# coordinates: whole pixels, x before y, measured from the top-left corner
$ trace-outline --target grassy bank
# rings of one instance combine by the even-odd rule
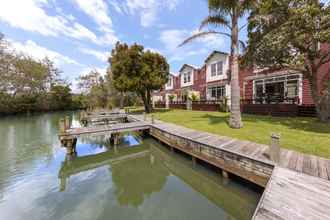
[[[161,120],[178,124],[186,127],[235,138],[265,144],[269,144],[271,132],[281,133],[281,147],[305,153],[312,154],[328,158],[330,158],[330,124],[325,124],[317,122],[317,120],[313,118],[291,117],[275,117],[251,115],[243,115],[244,128],[238,130],[229,128],[227,121],[229,116],[227,113],[194,111],[178,110],[172,110],[155,113],[156,117]]]

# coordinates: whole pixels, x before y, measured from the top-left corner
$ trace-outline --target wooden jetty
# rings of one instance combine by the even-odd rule
[[[330,181],[301,173],[277,166],[275,168],[257,208],[253,217],[253,220],[273,220],[278,219],[307,220],[323,220],[330,219]]]
[[[191,156],[194,164],[197,160],[201,160],[220,168],[224,177],[228,177],[231,174],[237,175],[258,185],[266,188],[263,196],[256,210],[254,218],[259,220],[274,219],[330,219],[329,205],[330,201],[330,160],[327,159],[279,148],[279,135],[272,135],[270,139],[270,146],[253,142],[240,140],[195,130],[173,124],[151,119],[151,122],[145,121],[145,116],[137,115],[131,115],[127,118],[133,122],[108,126],[104,126],[88,128],[70,129],[60,136],[61,140],[68,140],[69,145],[82,135],[117,133],[125,131],[143,130],[147,129],[152,136],[173,148],[179,150]],[[312,194],[315,198],[310,202],[306,202],[305,199],[311,199]],[[291,213],[300,213],[295,216]]]

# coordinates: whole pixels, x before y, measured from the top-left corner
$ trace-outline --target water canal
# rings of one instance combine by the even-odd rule
[[[205,165],[197,164],[194,168],[189,157],[176,153],[171,153],[169,149],[152,138],[141,138],[135,134],[126,134],[121,144],[115,149],[105,137],[94,137],[78,139],[77,146],[78,157],[70,160],[66,157],[65,149],[61,148],[57,135],[59,119],[65,115],[71,114],[73,126],[79,126],[76,113],[52,113],[27,116],[11,116],[0,119],[0,219],[111,219],[177,219],[181,220],[206,219],[210,220],[215,219],[250,219],[258,202],[262,192],[255,187],[242,181],[222,179],[220,172]]]

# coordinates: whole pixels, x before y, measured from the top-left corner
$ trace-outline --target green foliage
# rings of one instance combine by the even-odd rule
[[[170,102],[174,102],[173,101],[175,97],[175,95],[171,94],[168,96]]]
[[[321,67],[330,61],[330,50],[319,48],[320,44],[330,43],[330,27],[329,23],[330,17],[330,8],[329,4],[326,5],[318,1],[306,0],[262,0],[252,12],[249,21],[248,33],[249,39],[249,45],[248,50],[245,56],[245,63],[251,65],[257,64],[260,67],[285,68],[302,73],[309,81],[312,92],[312,96],[317,110],[318,118],[322,121],[330,120],[330,113],[325,107],[328,103],[324,102],[322,95],[323,85],[317,83]]]
[[[194,102],[195,101],[199,101],[199,96],[194,93],[191,93],[190,99],[192,99],[190,100]]]
[[[167,63],[165,58],[159,54],[144,50],[143,46],[136,44],[129,46],[124,43],[122,44],[118,42],[113,50],[112,50],[110,62],[113,85],[116,90],[123,92],[133,92],[141,97],[147,112],[151,112],[151,92],[160,88],[167,82],[169,73],[169,66]]]
[[[229,112],[228,99],[228,97],[223,97],[223,98],[220,104],[219,105],[219,111],[222,112]]]
[[[10,44],[6,41],[0,33],[0,114],[6,114],[21,113],[35,111],[39,111],[62,110],[74,108],[80,108],[82,106],[72,105],[72,96],[70,87],[59,77],[60,71],[56,68],[54,64],[50,59],[46,58],[42,60],[36,60],[28,56],[20,55],[10,52]]]

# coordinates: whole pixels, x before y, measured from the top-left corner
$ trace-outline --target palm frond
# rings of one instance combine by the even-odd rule
[[[231,35],[227,33],[215,31],[208,31],[204,32],[200,32],[196,34],[195,34],[192,36],[183,41],[178,47],[180,47],[195,40],[199,38],[206,37],[210,35],[223,35],[228,37],[231,38]]]
[[[199,29],[200,30],[209,25],[216,26],[214,27],[224,26],[230,29],[230,26],[228,21],[226,17],[220,14],[216,14],[218,15],[211,15],[207,17],[202,21],[200,26]]]

